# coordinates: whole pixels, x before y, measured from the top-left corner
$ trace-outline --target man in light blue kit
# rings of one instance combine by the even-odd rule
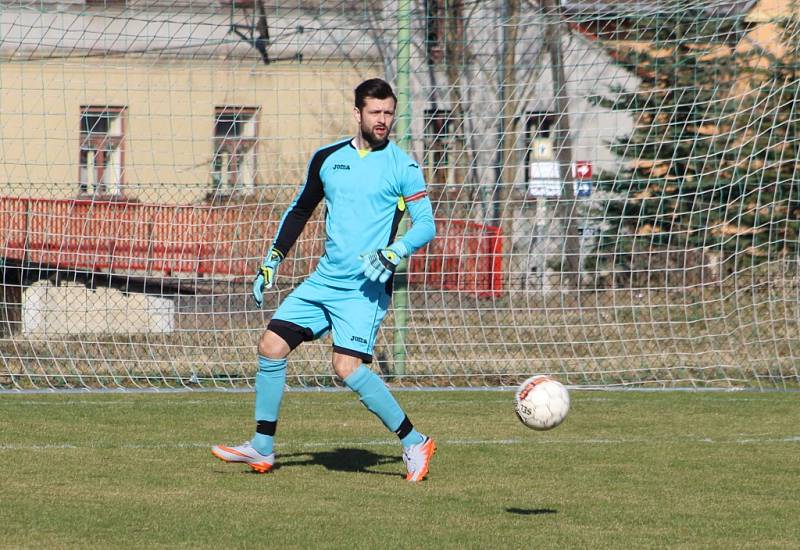
[[[360,401],[400,438],[408,481],[417,482],[425,477],[436,446],[433,440],[418,432],[381,379],[362,363],[370,363],[378,328],[389,307],[393,274],[399,263],[435,237],[432,208],[419,165],[389,139],[397,100],[388,82],[370,78],[355,88],[354,116],[358,124],[358,135],[318,149],[310,160],[305,184],[282,217],[275,239],[253,282],[253,298],[261,308],[264,290],[273,287],[278,267],[298,238],[317,205],[325,198],[326,249],[315,271],[280,304],[258,344],[258,369],[255,386],[256,433],[251,440],[239,446],[213,446],[212,453],[222,461],[245,463],[258,472],[268,472],[274,465],[273,443],[286,377],[287,355],[302,342],[317,339],[332,331],[333,339],[332,367],[346,386],[358,394]],[[399,221],[407,208],[414,224],[402,238],[395,241]]]

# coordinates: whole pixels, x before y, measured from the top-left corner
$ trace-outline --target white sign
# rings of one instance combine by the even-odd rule
[[[559,198],[562,194],[562,181],[560,175],[560,164],[555,161],[534,161],[529,164],[529,179],[528,194],[532,197]],[[592,172],[591,165],[583,160],[572,164],[573,188],[575,197],[589,197],[592,192],[592,182],[590,177]]]
[[[562,181],[560,175],[559,163],[552,161],[546,161],[544,162],[531,162],[529,173],[529,185],[528,192],[531,197],[560,197],[561,193]]]

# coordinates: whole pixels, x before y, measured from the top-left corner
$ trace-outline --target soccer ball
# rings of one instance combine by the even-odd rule
[[[559,425],[566,418],[570,405],[570,399],[566,387],[556,380],[545,375],[535,375],[524,381],[519,387],[515,396],[515,406],[516,414],[523,424],[535,430],[549,430]]]

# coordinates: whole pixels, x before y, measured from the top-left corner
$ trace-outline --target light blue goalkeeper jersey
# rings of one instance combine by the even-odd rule
[[[319,149],[310,160],[305,184],[282,217],[273,246],[285,257],[298,238],[317,205],[324,197],[326,208],[326,235],[325,252],[311,278],[330,286],[345,288],[358,288],[366,281],[359,256],[387,246],[393,242],[401,219],[406,209],[410,212],[413,226],[400,240],[409,255],[435,237],[435,228],[431,204],[426,192],[424,180],[419,165],[392,141],[362,157],[349,139]]]

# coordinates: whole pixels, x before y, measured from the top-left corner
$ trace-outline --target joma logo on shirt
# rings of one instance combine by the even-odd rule
[[[352,336],[350,341],[354,341],[359,342],[363,344],[367,344],[367,340],[361,337],[357,336]]]
[[[334,164],[333,169],[334,170],[350,170],[350,166],[346,164]]]

